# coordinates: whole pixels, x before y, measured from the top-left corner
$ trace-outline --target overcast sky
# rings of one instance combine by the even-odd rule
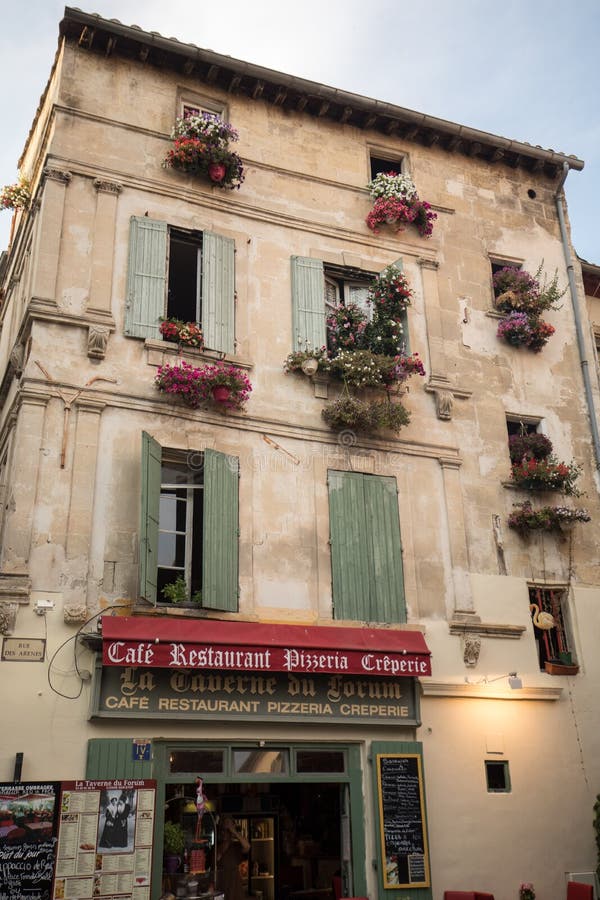
[[[585,161],[583,172],[570,172],[565,186],[575,249],[586,260],[600,265],[600,230],[594,204],[600,197],[600,80],[597,61],[600,32],[600,0],[574,0],[569,4],[553,0],[378,0],[305,0],[301,3],[284,0],[220,0],[95,0],[84,11],[112,18],[264,66],[504,136],[576,156]],[[64,5],[54,0],[0,0],[0,186],[17,181],[17,163],[54,57]],[[0,211],[0,249],[7,246],[11,213]]]

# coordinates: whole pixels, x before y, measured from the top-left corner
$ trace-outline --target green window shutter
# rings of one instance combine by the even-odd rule
[[[432,900],[432,888],[401,888],[397,890],[383,887],[383,874],[386,861],[382,854],[380,812],[378,801],[378,789],[376,755],[389,755],[400,754],[417,755],[420,759],[423,792],[422,797],[424,835],[428,849],[429,843],[427,824],[425,785],[425,775],[423,761],[422,743],[400,741],[394,742],[372,741],[371,746],[371,752],[375,805],[375,837],[377,852],[377,875],[379,890],[377,895],[394,900]]]
[[[210,450],[204,450],[203,562],[202,607],[234,612],[238,611],[239,501],[238,491],[239,471],[239,458]]]
[[[129,257],[125,322],[125,334],[136,337],[159,338],[160,319],[165,314],[167,240],[167,226],[165,222],[155,221],[145,217],[132,217],[130,223]]]
[[[126,779],[145,779],[153,777],[152,768],[152,761],[134,760],[133,755],[133,739],[121,738],[88,739],[86,769],[85,777],[89,780]]]
[[[209,232],[203,232],[202,266],[202,326],[206,348],[229,354],[235,353],[235,244],[233,239]]]
[[[328,474],[334,617],[340,619],[389,623],[406,621],[396,482],[394,478],[330,470]]]
[[[366,536],[370,545],[371,575],[372,592],[370,598],[371,605],[368,620],[390,623],[406,623],[401,542],[396,478],[365,475],[363,479],[367,531]]]
[[[367,527],[366,514],[363,498],[363,474],[330,470],[328,474],[330,521],[330,537],[332,569],[334,613],[335,619],[367,620],[371,578],[370,563],[365,540]]]
[[[292,274],[292,304],[293,350],[304,349],[307,344],[316,349],[326,345],[325,282],[323,264],[321,260],[305,257],[295,257],[291,257]]]
[[[145,432],[142,432],[141,491],[140,557],[140,596],[155,604],[157,596],[158,537],[162,456],[161,445]]]

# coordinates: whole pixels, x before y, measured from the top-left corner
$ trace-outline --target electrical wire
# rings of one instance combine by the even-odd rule
[[[130,604],[113,604],[103,608],[80,625],[76,632],[60,644],[49,659],[47,671],[47,679],[50,689],[56,694],[65,699],[72,700],[77,700],[81,696],[85,680],[82,676],[77,659],[77,647],[76,642],[84,628],[108,610],[123,608],[130,608]],[[60,652],[70,641],[74,641],[73,649],[74,655],[74,668],[76,673],[80,680],[79,692],[75,695],[67,695],[56,688],[52,683],[51,676],[51,672],[55,659]],[[48,634],[47,627],[46,616],[44,614],[46,639]],[[62,674],[70,674],[68,673],[59,673]]]

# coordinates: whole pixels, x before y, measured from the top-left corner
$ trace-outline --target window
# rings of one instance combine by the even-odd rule
[[[144,432],[142,436],[142,509],[140,539],[140,595],[152,603],[164,602],[163,588],[181,578],[185,580],[188,598],[201,592],[201,608],[238,611],[238,459],[212,450],[201,453],[182,454],[162,448],[154,439]]]
[[[377,156],[371,153],[370,160],[370,179],[375,178],[377,174],[382,173],[394,172],[399,174],[405,171],[404,161],[402,158]]]
[[[302,349],[307,345],[313,348],[319,348],[326,345],[326,318],[330,310],[338,305],[354,303],[362,308],[370,318],[371,308],[367,301],[369,286],[375,274],[352,268],[327,264],[316,258],[293,256],[291,260],[292,272],[292,285],[293,333],[294,349]],[[406,345],[405,352],[409,353],[409,341],[406,311],[404,311],[402,322]],[[393,264],[402,270],[402,260],[400,259]]]
[[[370,321],[372,317],[372,308],[368,300],[370,280],[375,276],[347,269],[339,269],[325,265],[324,270],[325,286],[324,284],[326,313],[338,306],[354,304],[359,307]]]
[[[568,636],[567,621],[568,610],[567,605],[567,592],[560,588],[544,588],[529,586],[529,595],[530,610],[537,647],[540,669],[544,671],[546,662],[554,661],[569,665],[573,663],[572,646]]]
[[[507,417],[507,430],[509,438],[513,436],[527,435],[539,432],[540,420],[532,417],[525,417]]]
[[[393,477],[329,470],[328,477],[334,618],[370,622],[398,623],[406,621],[401,544],[396,481]]]
[[[199,748],[190,750],[172,749],[169,755],[169,773],[192,773],[201,772],[205,774],[219,774],[224,772],[224,763],[225,751],[221,749],[205,749]]]
[[[162,318],[172,316],[201,324],[206,348],[230,354],[234,353],[234,305],[235,291],[234,268],[234,240],[208,231],[197,232],[172,229],[167,223],[143,217],[132,217],[130,224],[129,258],[125,326],[125,334],[135,337],[160,339],[159,325]]]
[[[509,793],[511,789],[508,761],[493,761],[485,760],[485,766],[487,791],[496,793],[503,792]]]
[[[495,274],[505,268],[509,268],[519,270],[522,268],[522,263],[517,261],[506,259],[508,260],[501,260],[498,258],[491,258],[490,262],[492,279]],[[500,292],[494,288],[492,280],[492,289],[494,300],[494,306],[495,304]]]

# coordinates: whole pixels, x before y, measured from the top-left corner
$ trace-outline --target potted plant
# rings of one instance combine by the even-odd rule
[[[559,506],[545,506],[534,510],[530,501],[526,501],[522,503],[513,504],[514,510],[509,516],[507,522],[508,526],[524,534],[530,531],[539,530],[549,531],[557,528],[563,530],[570,529],[576,522],[589,522],[591,518],[586,510],[582,508],[577,509]]]
[[[396,231],[401,231],[406,224],[415,224],[421,236],[429,237],[433,230],[433,223],[437,216],[428,203],[419,199],[415,186],[410,177],[392,171],[387,173],[379,173],[367,186],[371,196],[375,201],[374,205],[366,220],[368,227],[376,233],[380,230],[379,225],[386,224],[394,226]]]
[[[322,409],[322,417],[333,430],[340,431],[349,431],[359,433],[368,433],[382,429],[397,431],[410,422],[410,415],[404,406],[399,402],[394,403],[388,398],[381,401],[363,401],[347,393],[336,400],[329,403]]]
[[[174,365],[166,364],[158,368],[155,383],[158,390],[165,393],[179,396],[186,405],[192,408],[197,408],[204,402],[212,400],[227,409],[241,409],[247,400],[252,390],[252,386],[246,374],[237,366],[220,362],[196,367],[183,360]]]
[[[166,870],[169,874],[173,874],[178,870],[185,847],[185,834],[181,825],[167,821],[164,824],[163,836],[165,857],[165,866]]]
[[[496,308],[505,314],[498,327],[497,337],[505,340],[513,346],[524,346],[535,352],[540,352],[555,331],[554,327],[541,318],[541,313],[550,309],[559,309],[558,302],[567,289],[558,289],[558,275],[557,270],[549,283],[545,277],[543,285],[540,283],[543,261],[534,276],[524,270],[509,266],[503,268],[494,273],[493,284]]]
[[[509,448],[510,458],[512,463],[518,463],[525,459],[535,458],[539,460],[547,457],[552,453],[553,447],[551,440],[544,434],[536,432],[513,435],[509,436]]]
[[[319,369],[322,368],[322,362],[327,359],[328,352],[326,347],[313,350],[307,343],[306,349],[295,351],[289,354],[284,363],[284,373],[301,372],[309,376],[316,374]]]
[[[182,576],[178,576],[175,581],[166,585],[162,589],[162,594],[166,602],[176,604],[189,602],[194,605],[200,606],[202,602],[202,591],[195,591],[190,598],[186,581]]]
[[[526,490],[549,490],[560,491],[566,494],[576,496],[580,493],[576,487],[575,482],[581,473],[581,467],[572,462],[568,464],[560,461],[552,454],[542,459],[530,458],[524,458],[519,462],[513,462],[511,468],[511,477],[514,484]]]
[[[5,209],[27,209],[31,200],[31,186],[29,180],[20,175],[18,183],[3,187],[0,191],[0,210]]]
[[[243,165],[240,156],[229,148],[229,144],[238,140],[238,132],[230,124],[225,122],[217,115],[206,112],[195,115],[188,115],[177,119],[171,134],[173,146],[162,163],[166,168],[173,168],[194,175],[203,175],[219,187],[232,189],[240,187],[244,179]]]
[[[199,370],[205,398],[211,398],[217,403],[229,409],[242,409],[252,390],[252,386],[245,372],[234,364],[219,363],[206,365]]]
[[[159,331],[165,340],[198,349],[202,349],[204,345],[203,333],[201,328],[196,322],[185,322],[173,317],[162,319],[159,327]]]

